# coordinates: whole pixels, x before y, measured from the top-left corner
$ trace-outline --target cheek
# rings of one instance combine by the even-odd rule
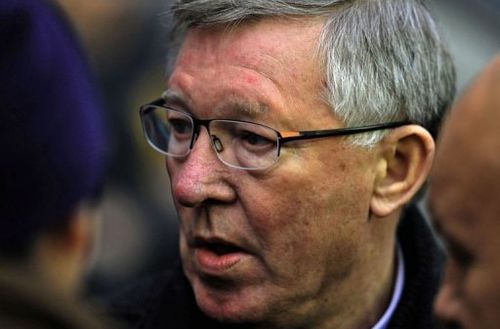
[[[247,191],[241,190],[242,203],[249,218],[249,224],[259,239],[263,249],[268,251],[265,255],[270,266],[276,265],[277,270],[291,271],[294,276],[313,273],[312,269],[329,271],[328,275],[341,276],[346,274],[354,260],[363,225],[366,220],[369,202],[368,194],[359,187],[364,185],[349,173],[345,172],[344,166],[335,171],[332,164],[329,169],[336,174],[311,175],[312,170],[290,172],[277,178],[257,182],[253,185],[246,185]]]

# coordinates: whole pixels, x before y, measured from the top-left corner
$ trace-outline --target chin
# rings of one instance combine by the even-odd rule
[[[224,283],[218,282],[208,284],[197,278],[191,281],[198,306],[206,315],[219,321],[227,323],[261,323],[266,321],[268,311],[264,312],[266,308],[255,299],[250,297],[250,294],[243,292],[244,289],[232,287],[225,287]]]

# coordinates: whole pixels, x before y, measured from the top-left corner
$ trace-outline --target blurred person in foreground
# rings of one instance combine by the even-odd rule
[[[140,108],[147,141],[165,156],[172,192],[180,220],[180,252],[182,267],[144,283],[114,304],[114,312],[142,328],[222,328],[226,326],[260,328],[433,328],[432,301],[437,288],[441,256],[426,223],[415,206],[406,207],[425,182],[433,160],[435,127],[454,96],[454,68],[433,19],[421,1],[406,0],[380,1],[193,1],[176,1],[172,10],[181,46],[161,98]]]
[[[106,151],[103,115],[84,55],[69,25],[50,2],[38,0],[1,0],[0,6],[0,104],[1,108],[0,133],[0,328],[102,328],[100,321],[96,320],[77,302],[87,261],[90,255],[97,223],[97,202],[105,177],[105,155]]]
[[[491,64],[487,66],[461,98],[446,121],[440,141],[435,166],[433,170],[429,194],[429,204],[436,228],[443,238],[448,251],[448,257],[441,289],[435,301],[435,310],[438,316],[454,327],[469,329],[489,329],[498,328],[500,324],[500,223],[498,217],[500,206],[498,199],[500,189],[500,56],[497,56]]]

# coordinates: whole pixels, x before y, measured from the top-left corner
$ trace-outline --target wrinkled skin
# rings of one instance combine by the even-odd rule
[[[301,142],[282,148],[279,163],[264,172],[233,169],[220,162],[211,146],[207,130],[203,128],[189,156],[185,158],[167,158],[167,167],[171,179],[172,191],[180,219],[180,247],[184,270],[193,288],[198,305],[208,315],[228,322],[252,322],[267,328],[278,327],[289,328],[368,327],[376,321],[386,305],[392,282],[394,251],[394,236],[397,214],[385,221],[370,221],[370,207],[379,155],[377,146],[370,150],[352,147],[338,138]],[[200,119],[223,118],[246,120],[265,124],[279,130],[302,130],[341,128],[342,123],[322,100],[322,78],[314,51],[323,21],[297,22],[272,19],[231,28],[217,27],[189,30],[168,83],[169,93],[177,95],[168,101],[169,105],[187,112]],[[215,249],[219,245],[230,246],[233,252],[219,256]]]

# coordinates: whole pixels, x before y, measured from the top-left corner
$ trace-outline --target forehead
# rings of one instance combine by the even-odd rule
[[[214,65],[224,59],[224,64],[242,64],[252,68],[256,67],[269,70],[274,73],[277,67],[283,70],[281,65],[289,61],[300,61],[311,57],[311,52],[308,57],[304,58],[304,51],[310,52],[316,44],[323,24],[323,20],[313,19],[296,20],[279,18],[273,19],[268,18],[254,22],[246,22],[239,25],[224,25],[190,29],[187,33],[183,43],[177,64],[187,68],[195,61],[197,65],[201,62]],[[292,72],[293,68],[288,67],[287,71]]]
[[[317,88],[321,86],[319,74],[320,67],[317,56],[317,45],[323,22],[316,19],[303,21],[277,19],[266,19],[256,22],[251,22],[236,26],[218,26],[206,28],[193,28],[187,33],[169,81],[169,88],[181,93],[196,107],[201,99],[207,106],[210,101],[212,106],[221,101],[230,102],[235,99],[247,98],[250,102],[273,102],[282,103],[290,100],[293,94],[295,102],[299,99],[298,95],[311,93],[304,92],[303,88]],[[266,104],[272,106],[281,104]]]

